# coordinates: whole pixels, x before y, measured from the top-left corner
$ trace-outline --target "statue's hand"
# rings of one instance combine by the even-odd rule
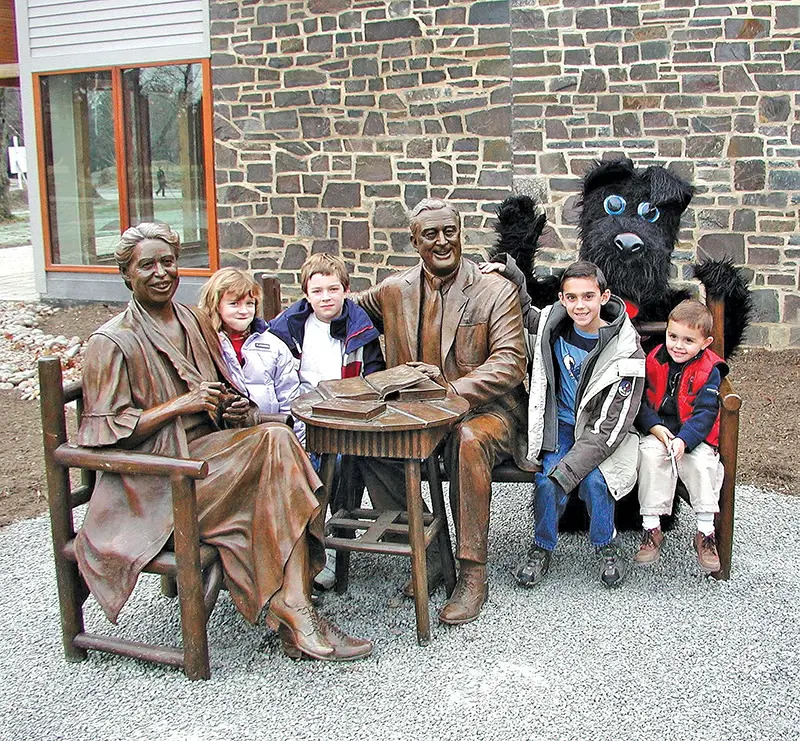
[[[440,384],[445,385],[442,371],[437,366],[418,361],[411,361],[407,363],[407,365],[414,368],[422,373],[428,378],[435,381]]]
[[[191,414],[205,411],[214,416],[220,404],[224,390],[224,384],[219,382],[203,382],[177,399],[180,414]]]
[[[223,407],[222,418],[227,427],[248,427],[253,423],[249,401],[242,397],[230,395],[223,402]]]

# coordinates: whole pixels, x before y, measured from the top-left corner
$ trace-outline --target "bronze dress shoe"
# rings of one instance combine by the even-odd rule
[[[336,660],[334,648],[324,635],[320,618],[311,604],[299,607],[292,607],[273,599],[270,605],[267,623],[273,630],[277,630],[280,636],[285,653],[291,658],[300,658],[304,656],[320,660]]]
[[[373,644],[370,640],[356,638],[348,635],[336,625],[330,622],[322,616],[318,616],[319,627],[326,640],[330,643],[334,650],[334,655],[325,660],[338,661],[351,661],[367,657],[372,654]],[[300,659],[304,653],[296,642],[294,633],[281,624],[278,633],[285,654],[291,658]]]
[[[474,621],[478,616],[488,596],[488,583],[486,576],[485,567],[478,569],[462,569],[452,595],[439,612],[439,619],[442,623],[452,625],[460,625]]]

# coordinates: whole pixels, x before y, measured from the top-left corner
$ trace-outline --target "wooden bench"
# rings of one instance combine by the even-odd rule
[[[719,453],[725,472],[720,497],[720,510],[715,519],[715,524],[721,568],[712,575],[719,580],[726,580],[730,577],[733,537],[735,490],[739,428],[739,412],[742,400],[733,390],[730,380],[725,378],[720,389],[720,434]],[[269,320],[281,311],[281,287],[277,277],[262,274],[261,281],[264,293],[263,310],[265,319]],[[492,481],[499,483],[533,483],[535,474],[518,468],[513,462],[504,462],[493,468]],[[720,357],[724,357],[724,302],[710,298],[707,302],[714,319],[714,341],[712,348]],[[643,337],[663,337],[666,329],[666,322],[638,324],[637,329]],[[677,492],[685,499],[686,492],[680,485]],[[442,468],[440,474],[446,481],[447,473]]]

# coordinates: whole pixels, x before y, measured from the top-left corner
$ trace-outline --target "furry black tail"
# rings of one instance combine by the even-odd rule
[[[742,269],[735,266],[729,258],[721,260],[707,260],[693,266],[695,275],[703,284],[706,290],[706,295],[715,298],[723,299],[725,303],[724,351],[726,358],[735,353],[742,341],[746,330],[749,324],[752,311],[752,298]]]

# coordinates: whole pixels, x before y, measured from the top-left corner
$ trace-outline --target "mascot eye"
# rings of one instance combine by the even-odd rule
[[[657,221],[660,215],[659,209],[655,206],[648,202],[643,202],[638,205],[637,212],[640,217],[651,223]]]
[[[627,205],[625,200],[622,196],[616,195],[611,195],[606,197],[603,203],[605,212],[611,215],[618,215],[623,213]]]

